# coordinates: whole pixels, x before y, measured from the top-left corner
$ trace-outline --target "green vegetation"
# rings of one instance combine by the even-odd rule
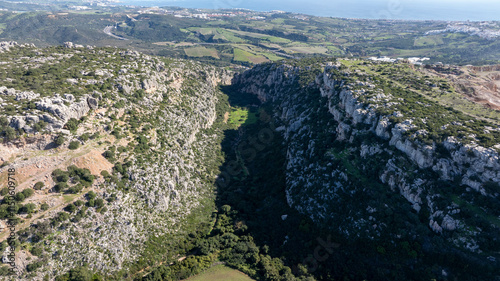
[[[218,51],[212,48],[209,49],[204,47],[194,47],[192,48],[188,48],[184,49],[184,51],[188,57],[202,57],[206,56],[208,57],[212,57],[216,59],[219,59]]]
[[[58,259],[62,253],[50,250],[58,233],[73,233],[74,224],[84,220],[103,221],[122,211],[120,200],[125,196],[153,219],[168,218],[177,223],[154,220],[150,226],[162,226],[142,238],[137,260],[124,262],[122,271],[93,274],[83,262],[55,280],[212,280],[233,277],[237,280],[337,280],[348,279],[430,280],[442,274],[441,268],[453,268],[458,281],[470,260],[449,247],[457,232],[438,235],[428,229],[429,209],[424,198],[421,213],[417,212],[395,191],[380,183],[381,174],[390,156],[395,158],[393,165],[412,181],[418,178],[429,182],[437,176],[435,171],[421,170],[397,151],[389,155],[387,144],[371,133],[361,133],[348,143],[337,141],[334,133],[338,125],[326,108],[327,101],[313,85],[325,62],[337,62],[325,56],[368,55],[435,55],[444,61],[472,62],[495,61],[498,57],[486,48],[496,48],[495,42],[484,42],[485,47],[464,50],[451,56],[443,55],[441,48],[472,43],[475,39],[443,35],[421,37],[423,31],[441,27],[442,23],[418,23],[408,32],[408,25],[397,22],[312,18],[308,21],[295,20],[288,15],[275,15],[263,21],[249,21],[239,18],[208,22],[200,19],[178,19],[170,16],[142,15],[120,18],[105,14],[82,14],[56,18],[50,23],[46,14],[18,15],[15,22],[2,12],[6,35],[38,39],[57,28],[53,42],[70,38],[78,44],[102,35],[102,25],[119,20],[117,34],[128,37],[136,48],[166,56],[191,57],[210,63],[249,65],[282,59],[277,64],[264,64],[260,71],[270,71],[284,65],[297,67],[294,79],[286,79],[287,94],[299,93],[293,102],[312,111],[301,126],[310,134],[292,144],[298,147],[314,146],[311,139],[320,143],[307,157],[315,160],[295,170],[312,170],[311,174],[333,175],[335,169],[343,172],[328,182],[300,182],[297,192],[322,193],[322,185],[334,188],[332,183],[346,176],[351,182],[335,189],[348,189],[333,200],[314,204],[331,208],[322,225],[288,205],[284,195],[289,180],[303,177],[286,175],[288,144],[274,128],[283,124],[273,118],[282,104],[261,104],[255,97],[244,94],[235,86],[220,87],[224,94],[218,92],[217,119],[212,127],[198,130],[193,143],[183,135],[191,132],[171,116],[181,116],[203,121],[196,98],[203,86],[201,81],[213,71],[183,60],[177,65],[166,59],[154,57],[150,60],[124,55],[124,51],[105,48],[71,50],[52,46],[41,51],[45,55],[58,53],[58,62],[26,69],[22,58],[0,73],[7,87],[38,92],[44,97],[63,87],[77,98],[94,91],[103,96],[99,104],[110,105],[107,117],[111,121],[98,145],[106,149],[103,155],[114,165],[111,172],[100,172],[105,181],[98,192],[89,191],[82,200],[77,200],[95,181],[95,175],[74,165],[52,172],[53,189],[65,204],[53,218],[37,222],[19,232],[19,245],[39,257],[26,267],[30,274],[47,264],[48,255]],[[358,100],[376,108],[378,114],[387,116],[392,125],[411,117],[416,127],[404,135],[423,144],[436,145],[441,153],[449,153],[441,146],[447,136],[457,136],[460,140],[492,147],[500,137],[498,131],[487,132],[492,123],[486,119],[468,120],[479,116],[479,109],[463,110],[450,102],[457,94],[449,82],[429,77],[416,65],[375,63],[362,60],[340,60],[341,66],[327,74],[359,91]],[[446,199],[452,198],[467,223],[483,230],[477,237],[477,243],[495,250],[498,226],[497,197],[485,198],[464,192],[460,180],[430,185]],[[179,93],[166,92],[154,103],[145,89],[127,91],[126,87],[96,73],[98,69],[114,78],[123,70],[138,75],[137,84],[146,83],[146,63],[177,78],[178,73],[168,72],[182,64],[187,70]],[[49,210],[49,204],[22,203],[34,193],[30,188],[4,199],[0,206],[0,218],[5,219],[13,209],[17,224],[37,212]],[[379,236],[353,231],[350,237],[332,227],[359,225],[361,229],[376,229],[371,222],[350,220],[355,212],[360,218],[374,217],[385,225]],[[325,260],[313,271],[308,263],[320,240],[334,241]],[[173,193],[170,181],[153,181],[161,173],[151,168],[158,163],[172,178],[176,189],[188,176],[191,168],[194,181],[180,193]],[[42,58],[33,48],[15,48],[0,55],[7,63],[17,57]],[[3,140],[10,141],[26,133],[9,128],[6,117],[0,117]],[[383,153],[365,160],[357,149],[361,145],[379,145]],[[14,115],[34,106],[26,102],[20,109],[7,97],[7,105],[0,110],[2,114]],[[373,84],[391,97],[383,105],[375,98],[378,94],[357,82]],[[154,208],[158,201],[182,198],[157,217]],[[483,277],[491,272],[485,264],[473,263],[474,274]],[[74,134],[83,120],[71,118],[64,127]],[[175,211],[187,203],[193,203],[190,215],[183,217]],[[75,33],[72,26],[85,20],[93,27]],[[491,194],[498,192],[499,184],[487,182],[483,187]],[[365,125],[344,120],[353,129],[363,132]],[[100,137],[86,133],[79,136],[82,143]],[[41,122],[33,125],[36,132],[42,132],[48,124]],[[47,27],[40,35],[33,33],[39,23]],[[54,141],[61,146],[67,138],[60,134]],[[77,149],[81,141],[71,141],[68,149]],[[288,56],[306,57],[302,60],[282,60]],[[176,169],[180,163],[188,163],[190,169]],[[367,216],[367,205],[379,211]],[[38,181],[33,188],[40,191],[45,185]],[[139,65],[136,69],[129,67],[131,59]],[[158,41],[172,43],[163,45],[149,44]],[[417,134],[418,129],[425,129],[428,134]],[[81,81],[73,86],[67,79]],[[2,189],[0,194],[7,195],[8,190]],[[470,202],[480,202],[480,208]]]
[[[72,133],[76,132],[76,128],[77,129],[80,122],[80,121],[74,118],[70,118],[64,126],[64,128],[70,130]]]
[[[56,138],[54,142],[57,146],[59,146],[63,144],[66,140],[65,136],[63,134],[59,134]]]
[[[78,141],[71,141],[68,147],[70,150],[74,150],[79,148],[80,144],[80,142]]]
[[[239,48],[235,48],[234,50],[233,48],[234,55],[233,59],[237,62],[259,63],[267,61],[265,57],[261,55],[257,55],[241,49]]]
[[[255,113],[247,109],[239,108],[232,108],[230,113],[229,114],[228,123],[234,125],[235,128],[237,128],[244,124],[253,124],[257,122],[257,117]]]
[[[223,265],[218,265],[212,267],[204,272],[196,276],[192,277],[186,280],[193,281],[218,281],[222,280],[227,281],[249,281],[254,280],[240,272],[231,268],[227,267]]]
[[[500,59],[495,51],[498,47],[498,40],[486,40],[476,36],[458,33],[443,33],[423,36],[427,31],[444,29],[447,25],[442,22],[416,22],[327,18],[308,16],[306,21],[295,18],[293,14],[269,15],[255,13],[266,18],[259,20],[250,20],[244,15],[227,18],[223,20],[211,21],[194,18],[177,18],[170,15],[136,14],[137,11],[123,8],[102,8],[107,11],[74,12],[64,16],[50,16],[44,12],[19,14],[4,12],[0,13],[0,27],[3,37],[21,41],[35,41],[50,45],[62,44],[67,41],[82,44],[112,45],[130,48],[170,57],[188,57],[221,65],[236,64],[254,64],[269,60],[275,60],[293,57],[334,56],[352,56],[429,57],[434,62],[462,64],[474,64],[497,63]],[[105,27],[117,25],[113,33],[130,40],[117,40],[101,32]],[[124,17],[120,18],[125,9],[129,15],[135,14],[133,18]],[[489,29],[495,30],[496,23],[492,23]],[[249,51],[244,46],[252,46],[253,50]],[[253,56],[241,52],[241,50],[253,54]],[[468,23],[472,26],[479,26],[474,23]],[[210,49],[206,46],[201,44],[210,44]],[[233,56],[235,52],[242,55]]]

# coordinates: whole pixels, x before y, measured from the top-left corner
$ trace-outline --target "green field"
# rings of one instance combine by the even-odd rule
[[[218,53],[217,50],[216,50],[212,48],[206,48],[202,46],[198,46],[198,47],[189,48],[185,48],[184,51],[187,56],[192,57],[212,57],[218,59],[220,58]]]
[[[223,265],[218,265],[209,269],[203,273],[193,277],[185,279],[191,281],[250,281],[254,280],[249,277],[243,273],[237,270],[227,267]]]
[[[229,116],[229,124],[235,125],[238,129],[242,124],[253,124],[257,122],[257,118],[255,114],[256,113],[251,112],[244,108],[233,108],[230,113]]]
[[[321,54],[326,54],[328,51],[328,49],[324,47],[320,46],[296,46],[298,47],[294,47],[286,48],[285,50],[290,53],[295,53],[312,54],[316,53]]]
[[[261,63],[264,62],[268,61],[265,57],[261,55],[257,55],[244,50],[238,48],[234,48],[233,53],[233,57],[234,61],[241,62]]]
[[[435,46],[444,44],[443,39],[441,35],[436,35],[432,36],[426,36],[415,39],[414,44],[416,46],[420,46],[418,47],[425,46]]]

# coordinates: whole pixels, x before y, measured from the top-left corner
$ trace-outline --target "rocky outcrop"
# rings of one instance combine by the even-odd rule
[[[33,125],[41,121],[48,123],[46,129],[49,131],[55,132],[60,130],[68,120],[72,118],[79,119],[87,114],[92,109],[98,109],[98,100],[88,95],[83,96],[79,102],[75,102],[73,95],[67,94],[63,98],[57,95],[52,98],[43,98],[35,103],[38,110],[45,112],[38,115],[30,114],[22,116],[13,116],[9,117],[10,121],[10,126],[16,129],[23,129],[26,133],[33,133]],[[38,93],[33,95],[38,97]]]
[[[0,93],[4,95],[13,96],[15,96],[15,100],[17,101],[24,100],[32,100],[37,98],[41,95],[32,91],[18,91],[12,88],[8,88],[4,86],[0,86]]]

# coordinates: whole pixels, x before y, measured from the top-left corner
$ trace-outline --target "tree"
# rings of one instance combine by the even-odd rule
[[[36,205],[32,203],[27,203],[29,204],[26,204],[22,207],[20,208],[20,212],[23,213],[29,214],[33,212],[35,210],[36,206]]]
[[[56,181],[59,182],[66,182],[70,179],[69,178],[68,174],[63,172],[64,173],[62,173],[56,177]]]
[[[30,251],[33,255],[38,256],[40,256],[43,252],[43,248],[40,246],[37,245],[33,247],[32,248]]]
[[[25,197],[26,198],[27,198],[33,195],[34,193],[33,189],[29,188],[26,189],[22,191],[22,192]]]
[[[77,207],[73,204],[68,204],[65,208],[64,210],[70,213],[72,213],[76,211],[77,209]]]
[[[68,184],[65,182],[61,182],[57,183],[54,187],[54,191],[56,192],[60,192],[68,187]]]
[[[88,199],[90,200],[95,198],[96,197],[96,193],[92,191],[90,191],[86,194]]]
[[[99,198],[95,200],[95,207],[98,209],[103,207],[104,206],[104,202],[102,198]]]
[[[104,152],[103,155],[105,158],[109,159],[113,159],[115,157],[115,153],[112,151],[108,150]]]

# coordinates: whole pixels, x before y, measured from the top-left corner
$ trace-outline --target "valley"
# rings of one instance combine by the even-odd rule
[[[99,8],[77,1],[0,3],[0,63],[0,255],[0,280],[132,280],[136,281],[192,280],[498,280],[500,263],[500,89],[499,22],[465,22],[374,20],[318,17],[275,11],[188,9],[173,7],[148,8],[116,5],[105,0]],[[13,7],[22,7],[25,12],[13,12]]]

